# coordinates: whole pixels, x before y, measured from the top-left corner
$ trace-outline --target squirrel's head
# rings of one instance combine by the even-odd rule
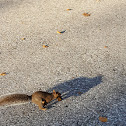
[[[60,100],[61,102],[62,98],[60,93],[55,91],[54,89],[53,91],[53,95],[55,99],[56,97],[59,102]]]

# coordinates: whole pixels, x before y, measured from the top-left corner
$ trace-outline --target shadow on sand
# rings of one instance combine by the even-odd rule
[[[67,81],[59,84],[54,87],[47,90],[48,92],[52,92],[53,89],[61,93],[62,95],[63,100],[68,98],[72,96],[79,96],[84,93],[88,91],[92,88],[96,86],[102,82],[102,77],[104,76],[100,75],[98,76],[93,78],[81,77],[70,80]],[[51,104],[49,106],[57,103],[57,101],[53,101],[55,102],[51,102]]]

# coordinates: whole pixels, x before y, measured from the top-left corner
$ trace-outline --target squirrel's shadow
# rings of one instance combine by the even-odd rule
[[[93,78],[81,77],[70,80],[67,81],[59,84],[54,87],[47,90],[49,92],[51,92],[53,89],[61,93],[62,95],[63,100],[68,98],[72,96],[79,96],[84,93],[91,89],[92,88],[96,86],[102,82],[102,77],[104,76],[100,75],[98,76],[97,76]],[[58,101],[55,100],[49,104],[49,108],[53,106],[52,105],[56,104]]]

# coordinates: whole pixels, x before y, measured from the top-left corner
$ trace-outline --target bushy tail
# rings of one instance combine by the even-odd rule
[[[29,96],[25,94],[14,94],[6,96],[0,98],[0,106],[4,106],[13,104],[17,104],[29,102],[31,101],[31,96]]]

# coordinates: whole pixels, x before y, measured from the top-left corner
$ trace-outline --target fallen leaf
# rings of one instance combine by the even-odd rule
[[[71,9],[65,9],[68,11],[73,10]]]
[[[100,115],[99,120],[102,122],[107,122],[109,120],[105,117],[101,117]]]
[[[8,73],[5,72],[3,73],[1,73],[0,76],[4,76]]]
[[[58,34],[61,34],[61,32],[57,31]]]
[[[104,48],[108,48],[108,46],[104,46]]]
[[[82,14],[86,17],[87,17],[91,15],[92,14],[84,13]]]
[[[58,31],[56,32],[59,34],[61,34],[65,32],[67,30],[65,30],[60,32]]]
[[[47,45],[43,45],[43,49],[44,48],[50,47]]]
[[[21,40],[25,40],[27,38],[21,38]]]

